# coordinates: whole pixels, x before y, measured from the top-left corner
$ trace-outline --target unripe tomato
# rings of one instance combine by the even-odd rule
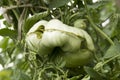
[[[69,67],[73,67],[82,66],[88,64],[92,59],[93,55],[89,50],[85,49],[81,50],[79,50],[79,51],[75,53],[65,54],[64,56],[64,60],[66,63],[66,65],[64,66]]]
[[[84,19],[79,19],[74,22],[74,27],[81,28],[81,29],[85,29],[86,27],[86,22],[85,24]]]
[[[94,45],[92,39],[88,33],[84,30],[77,27],[80,27],[85,28],[86,26],[86,25],[83,21],[79,20],[76,21],[74,25],[76,27],[74,27],[67,25],[56,19],[53,19],[48,22],[46,21],[40,21],[33,26],[29,31],[27,34],[26,38],[26,42],[28,46],[28,48],[37,52],[42,56],[43,55],[48,55],[55,54],[54,51],[57,52],[58,56],[59,54],[63,54],[59,56],[63,59],[64,63],[65,61],[65,66],[68,67],[75,67],[82,66],[88,63],[92,59],[92,55],[93,56],[91,51],[94,51]],[[80,49],[81,47],[81,42],[83,42],[84,41],[86,45],[86,48],[84,49]],[[53,60],[58,61],[60,60],[56,58]],[[55,48],[58,47],[58,49]]]

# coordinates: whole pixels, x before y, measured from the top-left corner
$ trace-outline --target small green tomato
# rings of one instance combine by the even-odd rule
[[[83,29],[87,28],[86,27],[86,23],[84,21],[86,20],[82,19],[79,19],[74,22],[74,27],[80,28]]]

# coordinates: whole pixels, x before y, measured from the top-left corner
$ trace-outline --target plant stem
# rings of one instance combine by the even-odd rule
[[[119,55],[114,56],[104,62],[103,61],[103,65],[104,65],[118,57],[120,57],[120,53]]]
[[[70,16],[70,20],[71,19],[77,15],[81,14],[78,12],[76,13],[74,13],[74,14]]]
[[[23,8],[28,7],[35,7],[43,9],[48,10],[48,8],[41,6],[34,6],[31,4],[26,4],[22,5],[14,5],[13,7],[13,5],[5,8],[8,10],[9,10],[17,8],[22,8],[25,7]]]
[[[96,64],[96,65],[93,69],[97,71],[99,71],[104,65],[118,57],[120,57],[120,55],[117,55],[109,59],[104,62],[103,62]],[[87,74],[87,75],[82,78],[82,80],[87,80],[85,79],[91,76]],[[97,65],[100,64],[99,66]],[[97,66],[98,66],[98,67],[97,68]]]
[[[88,9],[87,6],[86,0],[83,0],[85,8],[87,12],[88,17],[87,15],[87,17],[91,24],[94,29],[99,32],[101,36],[105,37],[111,45],[114,45],[114,43],[103,31],[96,26],[91,17]]]
[[[22,38],[22,28],[24,20],[24,18],[25,18],[27,13],[27,9],[25,8],[24,8],[21,15],[20,14],[20,18],[18,20],[18,40],[20,40],[21,42]]]
[[[111,45],[114,45],[114,43],[102,30],[97,27],[89,16],[87,17],[91,24],[94,29],[99,32],[101,36],[105,37]]]
[[[14,14],[15,15],[17,20],[19,20],[19,15],[16,10],[12,10]],[[12,6],[13,4],[11,0],[8,0],[9,6]],[[7,7],[6,9],[8,10]]]

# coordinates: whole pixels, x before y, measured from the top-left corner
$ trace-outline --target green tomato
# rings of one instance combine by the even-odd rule
[[[62,54],[61,57],[65,63],[65,66],[68,67],[75,67],[82,66],[88,63],[92,59],[92,55],[93,56],[91,51],[94,51],[94,45],[92,39],[88,33],[84,30],[76,27],[83,27],[86,24],[82,24],[83,21],[79,20],[76,22],[75,23],[75,27],[72,27],[67,25],[56,19],[53,19],[48,22],[44,20],[37,23],[31,28],[27,34],[26,38],[26,42],[29,48],[29,49],[33,50],[37,52],[41,55],[56,54],[52,52],[54,52],[54,49],[58,54]],[[86,45],[86,49],[80,49],[81,45],[81,41],[82,42],[84,41]],[[57,52],[59,51],[54,48],[59,47],[59,48],[61,51],[62,52]],[[56,58],[53,60],[58,61],[60,60]],[[80,24],[82,25],[80,25],[81,26],[77,25]]]
[[[86,22],[85,24],[84,19],[79,19],[74,22],[74,27],[81,28],[81,29],[85,29],[86,27]]]
[[[62,57],[64,57],[64,61],[66,62],[66,65],[64,66],[69,67],[73,67],[82,66],[87,64],[91,61],[93,56],[92,52],[86,49],[81,50],[77,51],[79,52],[66,54]]]

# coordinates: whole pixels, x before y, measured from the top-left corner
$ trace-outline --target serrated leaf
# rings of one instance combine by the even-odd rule
[[[16,39],[17,35],[17,31],[8,29],[9,28],[2,28],[4,29],[0,29],[0,35],[3,36],[7,36],[13,39]]]
[[[34,15],[33,16],[26,19],[23,29],[26,34],[32,26],[38,21],[43,18],[47,16],[49,12],[47,11],[39,13],[38,13]]]
[[[98,80],[103,80],[103,76],[101,76],[98,72],[93,69],[89,67],[84,67],[84,69],[90,76],[91,77]]]
[[[120,55],[120,43],[116,44],[112,46],[107,50],[105,56],[104,54],[104,59],[107,59],[113,57],[117,55]]]
[[[50,0],[49,4],[49,8],[52,9],[53,8],[57,8],[62,6],[69,2],[71,0]]]

